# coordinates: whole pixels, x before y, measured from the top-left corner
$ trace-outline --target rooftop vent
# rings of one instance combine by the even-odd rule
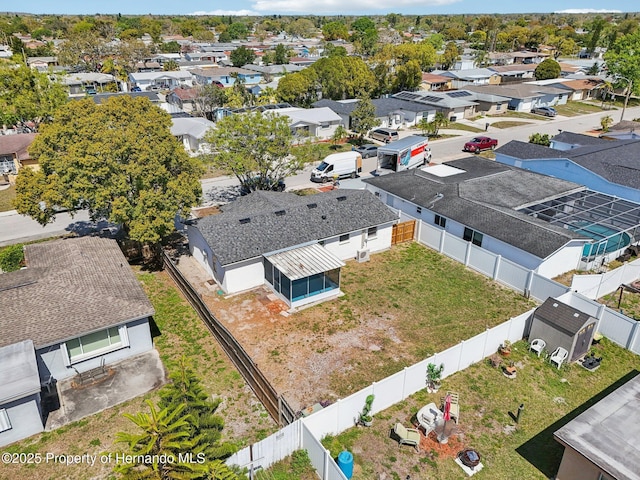
[[[345,196],[338,196],[337,199],[337,201],[342,202],[340,201],[344,201],[348,198]]]
[[[246,224],[251,222],[251,219],[249,218],[243,218],[239,220],[240,224]]]
[[[311,203],[307,204],[307,207],[310,209],[317,208],[317,203]]]
[[[558,307],[558,303],[553,303],[553,307]]]
[[[579,318],[579,313],[575,312],[573,316],[577,318],[578,316]]]
[[[284,210],[279,210],[275,212],[276,217],[277,216],[281,216],[285,215],[286,211]]]

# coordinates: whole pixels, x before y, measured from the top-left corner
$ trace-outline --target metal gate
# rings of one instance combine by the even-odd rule
[[[416,220],[409,221],[400,223],[393,225],[392,230],[392,237],[391,241],[392,245],[413,240],[414,239]]]

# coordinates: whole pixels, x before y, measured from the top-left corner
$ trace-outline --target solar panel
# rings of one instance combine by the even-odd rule
[[[393,96],[399,99],[414,100],[421,97],[419,96],[421,95],[413,93],[409,92],[401,92]]]
[[[442,101],[442,97],[428,96],[426,96],[421,99],[421,100],[427,102],[432,102],[436,103],[437,102]]]
[[[461,97],[471,96],[471,93],[470,93],[466,91],[456,91],[448,93],[447,94],[448,96],[452,98],[456,98]]]

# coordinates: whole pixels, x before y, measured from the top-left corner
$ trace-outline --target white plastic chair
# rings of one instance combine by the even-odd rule
[[[552,354],[549,360],[550,360],[551,364],[557,364],[557,368],[559,369],[568,356],[568,351],[562,347],[558,347]]]
[[[535,352],[539,358],[546,345],[545,341],[541,339],[534,339],[531,343],[529,347],[529,350]]]

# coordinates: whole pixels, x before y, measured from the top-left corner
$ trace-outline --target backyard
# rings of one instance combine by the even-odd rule
[[[296,410],[324,401],[332,402],[442,350],[532,308],[534,303],[436,252],[413,242],[395,246],[391,250],[372,256],[369,263],[350,262],[342,269],[341,286],[344,296],[290,315],[280,314],[286,307],[264,289],[227,298],[201,287],[200,292],[212,311],[232,332],[276,388]]]
[[[12,210],[14,208],[12,203],[15,198],[16,194],[14,184],[6,187],[0,187],[0,212]]]
[[[149,273],[139,272],[139,277],[156,311],[152,328],[155,343],[169,375],[173,371],[182,355],[186,355],[209,393],[215,397],[224,399],[217,412],[226,420],[223,435],[242,448],[276,431],[277,427],[191,307],[181,296],[166,273]],[[8,453],[39,453],[44,456],[46,452],[74,455],[90,454],[94,455],[106,452],[117,452],[121,447],[114,443],[116,433],[121,431],[136,432],[135,427],[131,421],[123,417],[124,413],[146,412],[149,408],[144,404],[145,398],[157,402],[159,392],[155,390],[94,415],[52,431],[37,435],[2,449]],[[113,465],[96,465],[92,467],[85,464],[67,466],[44,462],[38,465],[4,465],[0,471],[0,479],[7,480],[40,478],[44,479],[62,478],[83,480],[87,478],[109,478]]]
[[[464,448],[473,448],[479,452],[484,468],[473,477],[480,480],[485,478],[509,480],[545,479],[555,477],[564,450],[553,438],[552,433],[637,374],[640,369],[640,357],[604,339],[592,348],[597,357],[602,357],[602,365],[595,371],[589,371],[576,364],[564,365],[558,370],[544,359],[528,351],[525,341],[517,342],[503,364],[512,361],[516,368],[516,378],[506,378],[500,370],[485,360],[443,380],[441,390],[433,395],[422,390],[405,401],[375,415],[372,428],[355,427],[338,436],[324,438],[323,443],[334,459],[344,448],[354,454],[354,480],[378,478],[447,480],[464,479],[468,477],[454,461],[455,455]],[[447,432],[451,432],[448,443],[444,445],[437,442],[433,433],[428,439],[422,435],[419,452],[410,446],[400,446],[389,434],[393,425],[399,421],[407,427],[417,425],[416,412],[431,401],[439,405],[447,390],[458,392],[460,400],[460,425],[447,421]],[[513,417],[521,403],[524,407],[518,424]]]

